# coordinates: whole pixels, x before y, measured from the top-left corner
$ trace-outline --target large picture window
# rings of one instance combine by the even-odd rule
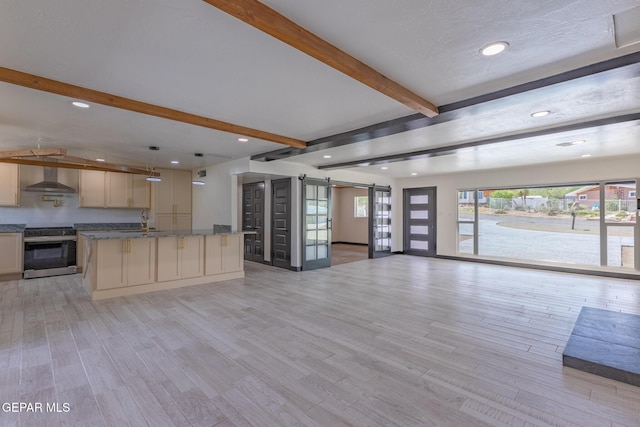
[[[635,235],[637,206],[635,181],[587,183],[572,185],[493,189],[458,189],[458,253],[475,255],[487,258],[502,258],[578,265],[635,268]]]

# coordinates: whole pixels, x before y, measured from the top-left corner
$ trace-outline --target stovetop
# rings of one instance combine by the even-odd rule
[[[32,228],[28,227],[24,231],[24,237],[54,236],[62,236],[75,235],[77,230],[73,227],[36,227]]]

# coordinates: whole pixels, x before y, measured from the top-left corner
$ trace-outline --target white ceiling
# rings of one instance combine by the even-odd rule
[[[83,0],[9,0],[0,2],[0,66],[141,101],[308,141],[413,114],[412,110],[199,0]],[[484,1],[364,0],[264,0],[267,5],[437,105],[453,103],[639,51],[640,43],[616,50],[612,15],[640,6],[640,0],[490,0]],[[166,166],[171,159],[180,160],[183,167],[192,168],[283,148],[279,144],[254,140],[240,145],[235,135],[98,105],[82,111],[70,106],[71,99],[0,82],[0,150],[28,147],[66,147],[75,155],[146,165]],[[628,79],[595,84],[545,88],[507,102],[490,103],[464,118],[387,137],[289,158],[293,162],[321,165],[443,146],[524,131],[640,111],[640,78],[631,75]],[[579,147],[560,147],[556,144],[576,135],[551,135],[531,141],[526,139],[463,150],[452,154],[390,165],[387,172],[374,165],[360,170],[405,177],[411,170],[423,174],[563,160],[581,156],[586,149],[594,156],[637,153],[637,126],[614,126],[579,132],[587,142]],[[509,50],[489,59],[478,52],[483,45],[501,39],[510,43]],[[534,121],[529,114],[538,109],[551,109],[554,114]],[[195,151],[207,154],[204,160],[193,157]],[[160,152],[149,152],[148,145],[160,146]]]

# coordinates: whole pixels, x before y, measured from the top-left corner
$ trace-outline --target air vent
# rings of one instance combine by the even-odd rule
[[[640,7],[638,7],[613,15],[615,43],[617,48],[620,48],[632,45],[640,42]]]

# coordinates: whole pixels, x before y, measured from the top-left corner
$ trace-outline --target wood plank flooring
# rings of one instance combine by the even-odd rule
[[[0,410],[0,425],[7,426],[146,426],[640,426],[640,388],[562,367],[561,354],[582,306],[640,314],[640,282],[397,255],[336,266],[329,269],[298,273],[247,262],[245,279],[95,302],[90,300],[77,275],[0,283],[0,402],[69,403],[69,413],[13,413]]]

